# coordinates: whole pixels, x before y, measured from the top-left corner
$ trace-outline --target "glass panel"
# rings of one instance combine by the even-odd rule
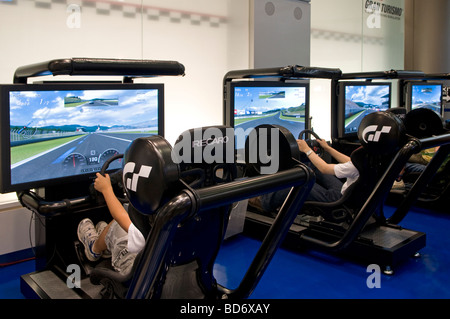
[[[393,69],[400,70],[404,69],[404,0],[387,0],[385,1],[364,1],[363,16],[363,27],[362,31],[363,35],[362,50],[362,71],[380,71]]]
[[[311,66],[338,67],[344,72],[380,71],[394,69],[403,69],[404,51],[404,0],[386,0],[382,1],[362,0],[342,0],[338,1],[328,0],[312,0],[311,5]]]

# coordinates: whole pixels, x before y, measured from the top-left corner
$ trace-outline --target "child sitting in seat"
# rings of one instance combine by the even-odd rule
[[[324,140],[316,139],[322,148],[340,163],[336,164],[327,163],[314,152],[304,140],[297,140],[298,147],[301,152],[305,153],[311,162],[316,176],[316,182],[308,196],[306,201],[329,202],[333,202],[339,200],[350,185],[356,181],[359,176],[359,172],[352,162],[349,156],[341,153],[333,148]],[[262,195],[252,199],[249,203],[264,212],[269,213],[276,210],[282,205],[290,190],[291,189],[284,189],[279,191]],[[344,184],[340,179],[346,179]]]
[[[132,222],[127,212],[122,204],[115,195],[112,187],[109,175],[103,176],[98,172],[94,184],[94,188],[103,194],[107,205],[113,219],[109,224],[103,221],[94,226],[93,222],[88,218],[84,219],[79,223],[77,232],[80,242],[84,245],[86,258],[91,261],[96,261],[103,255],[105,258],[110,252],[112,267],[117,271],[126,276],[131,270],[137,253],[145,246],[145,238]]]

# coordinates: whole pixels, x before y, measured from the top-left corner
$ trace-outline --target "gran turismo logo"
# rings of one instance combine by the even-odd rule
[[[390,126],[384,126],[380,129],[382,130],[376,130],[378,129],[378,125],[371,125],[369,126],[363,130],[362,137],[364,141],[364,142],[368,143],[369,142],[378,142],[380,138],[382,133],[389,133],[392,127]],[[374,134],[369,134],[369,133],[373,133]],[[366,136],[367,134],[367,138],[366,140]]]
[[[136,192],[137,188],[138,181],[140,177],[144,178],[148,178],[152,169],[152,167],[144,165],[141,165],[139,172],[140,173],[134,173],[135,168],[136,164],[133,162],[129,162],[124,166],[123,173],[123,179],[125,182],[126,188],[132,191]],[[125,177],[132,172],[132,177]]]

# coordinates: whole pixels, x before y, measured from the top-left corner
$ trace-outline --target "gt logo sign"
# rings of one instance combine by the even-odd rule
[[[382,133],[389,133],[392,127],[390,126],[384,126],[380,129],[382,130],[376,130],[378,129],[378,125],[370,125],[363,130],[362,137],[365,143],[369,142],[367,141],[374,142],[378,142]],[[368,134],[367,138],[366,140],[366,137],[367,133]],[[369,134],[370,133],[374,133],[373,134]]]
[[[134,173],[135,168],[136,164],[133,162],[129,162],[124,166],[123,173],[123,179],[125,183],[126,188],[132,191],[136,192],[138,180],[140,177],[147,178],[148,178],[152,169],[152,167],[144,165],[141,165],[141,167],[139,173]],[[127,177],[125,176],[130,173],[132,173],[132,177]]]

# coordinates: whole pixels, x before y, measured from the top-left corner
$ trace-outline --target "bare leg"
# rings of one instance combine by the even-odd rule
[[[94,253],[101,254],[104,250],[108,249],[107,248],[105,240],[105,237],[109,229],[111,224],[114,220],[108,224],[103,230],[101,234],[99,234],[99,236],[92,247],[92,249]]]

